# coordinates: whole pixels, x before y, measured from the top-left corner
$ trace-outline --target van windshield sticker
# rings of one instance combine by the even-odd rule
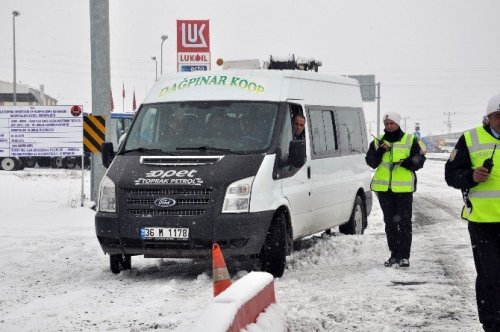
[[[159,95],[160,97],[180,90],[197,86],[212,85],[239,88],[251,93],[263,93],[267,84],[267,78],[265,83],[261,79],[259,83],[257,81],[235,76],[217,75],[208,75],[204,76],[186,78],[181,81],[174,81],[169,85],[161,89]]]
[[[195,173],[197,173],[197,170],[158,170],[147,172],[144,178],[140,178],[135,180],[135,185],[162,185],[166,184],[179,185],[195,185],[200,186],[203,184],[203,180],[200,178],[195,178]]]

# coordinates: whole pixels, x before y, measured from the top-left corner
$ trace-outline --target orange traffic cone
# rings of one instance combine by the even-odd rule
[[[216,296],[222,292],[229,287],[232,283],[220,248],[217,243],[214,243],[212,249],[213,273],[213,282],[214,296]]]

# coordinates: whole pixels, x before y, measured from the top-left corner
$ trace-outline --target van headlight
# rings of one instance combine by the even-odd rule
[[[240,213],[249,212],[251,191],[254,178],[253,176],[247,178],[236,181],[229,185],[226,191],[223,204],[222,213]]]
[[[116,204],[115,185],[113,181],[108,177],[104,176],[100,184],[99,192],[98,207],[97,211],[104,212],[116,212]]]

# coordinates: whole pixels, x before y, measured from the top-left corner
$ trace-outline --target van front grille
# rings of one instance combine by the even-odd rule
[[[138,218],[151,217],[193,217],[202,215],[209,210],[214,201],[213,195],[215,192],[213,188],[124,188],[119,195],[123,195],[123,202],[125,202],[125,207],[124,211]],[[166,206],[154,205],[157,199],[171,204]]]
[[[206,205],[209,203],[209,199],[176,199],[176,206],[183,205]],[[132,205],[154,205],[155,199],[136,199],[130,198],[128,199],[127,200],[127,204]]]
[[[147,209],[129,209],[128,212],[135,216],[142,217],[168,216],[198,216],[203,214],[206,210],[169,210]]]
[[[212,188],[190,189],[171,189],[167,188],[151,189],[141,189],[129,188],[124,190],[127,195],[155,196],[158,195],[210,195],[213,190]]]

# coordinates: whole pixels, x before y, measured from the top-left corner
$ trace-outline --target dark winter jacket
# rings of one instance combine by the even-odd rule
[[[464,191],[479,184],[473,181],[473,173],[472,164],[464,135],[462,135],[457,142],[455,148],[452,152],[449,159],[445,165],[445,179],[447,184],[457,189]],[[493,135],[489,126],[482,127],[491,135]]]
[[[426,159],[419,144],[418,139],[414,137],[410,153],[410,157],[401,162],[401,166],[409,170],[414,172],[422,168]],[[365,158],[366,162],[371,168],[376,169],[382,161],[382,157],[386,150],[381,147],[375,150],[374,140],[370,144],[369,149]],[[392,132],[386,132],[381,139],[390,143],[397,142],[403,137],[404,133],[399,127],[396,131]]]

